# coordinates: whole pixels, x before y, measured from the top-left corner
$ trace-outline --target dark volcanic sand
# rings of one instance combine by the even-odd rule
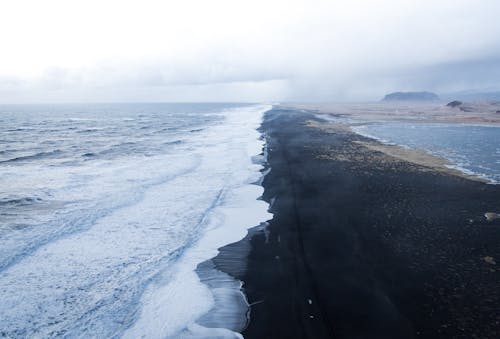
[[[274,216],[266,231],[253,229],[243,241],[224,247],[214,261],[217,267],[243,281],[245,292],[251,305],[250,323],[242,334],[247,338],[500,338],[500,262],[500,220],[486,222],[484,212],[500,212],[500,187],[467,180],[463,178],[421,170],[415,165],[398,160],[384,161],[387,156],[352,143],[366,138],[344,131],[330,133],[305,125],[306,120],[315,120],[312,114],[284,109],[275,109],[266,115],[261,131],[266,135],[269,150],[268,161],[271,171],[264,180],[264,199],[272,204],[270,209]],[[491,257],[499,263],[493,263],[483,257]]]

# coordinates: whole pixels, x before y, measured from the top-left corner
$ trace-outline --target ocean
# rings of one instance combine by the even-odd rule
[[[61,105],[22,105],[0,106],[0,300],[0,335],[10,337],[139,337],[143,335],[158,337],[194,337],[201,335],[239,336],[233,329],[209,329],[195,321],[214,308],[213,292],[202,283],[194,270],[198,264],[216,255],[219,247],[243,238],[247,229],[270,219],[266,203],[258,199],[264,190],[257,184],[261,176],[264,143],[258,130],[264,112],[272,108],[268,105],[232,104],[99,104]]]
[[[353,127],[356,132],[368,137],[377,139],[383,142],[426,151],[449,160],[454,165],[449,167],[455,168],[465,173],[477,176],[496,184],[500,183],[500,126],[489,126],[458,124],[429,123],[386,122],[382,123],[371,123]]]

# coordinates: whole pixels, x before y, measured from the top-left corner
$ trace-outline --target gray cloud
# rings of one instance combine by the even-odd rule
[[[56,65],[35,76],[0,75],[0,101],[137,101],[205,101],[322,100],[377,100],[388,91],[403,90],[459,91],[469,89],[500,89],[500,25],[496,17],[500,10],[500,3],[492,0],[460,0],[418,1],[402,0],[362,1],[318,1],[307,2],[298,0],[271,8],[276,12],[267,13],[265,2],[256,4],[257,10],[262,9],[263,22],[257,17],[254,22],[233,3],[231,13],[215,6],[213,10],[214,21],[230,18],[232,27],[221,25],[212,36],[204,33],[200,41],[182,31],[191,28],[179,28],[179,38],[170,44],[159,40],[153,43],[164,47],[162,52],[149,52],[131,57],[124,52],[89,63],[70,66]],[[140,40],[131,40],[131,51],[138,44]]]

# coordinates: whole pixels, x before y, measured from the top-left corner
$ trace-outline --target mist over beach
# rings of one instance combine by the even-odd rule
[[[0,337],[11,338],[500,338],[500,330],[500,134],[500,3],[493,0],[382,1],[272,0],[101,1],[23,0],[0,3],[0,300]]]

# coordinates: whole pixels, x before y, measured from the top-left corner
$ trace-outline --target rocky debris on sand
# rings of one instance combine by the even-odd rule
[[[449,102],[446,106],[454,108],[463,104],[461,101],[456,100],[454,101]]]
[[[484,213],[486,214],[484,215],[487,220],[488,221],[492,221],[496,219],[500,218],[500,215],[498,213],[490,212],[486,212],[488,213]]]
[[[496,265],[496,262],[493,257],[489,256],[485,256],[484,258],[483,256],[483,260],[487,263],[492,265]]]

